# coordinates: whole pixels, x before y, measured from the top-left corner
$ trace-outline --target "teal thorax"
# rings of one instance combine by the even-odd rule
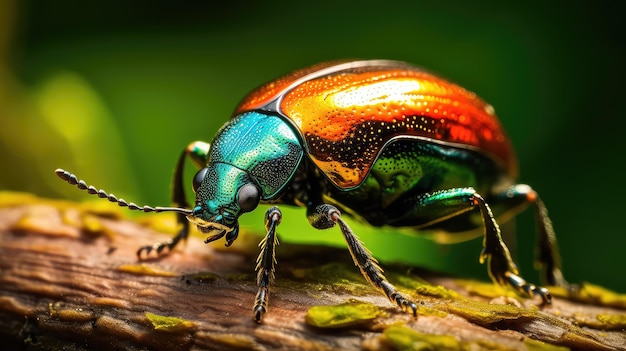
[[[220,224],[232,229],[237,225],[237,218],[244,212],[248,212],[254,209],[259,201],[267,201],[278,197],[295,173],[303,157],[303,149],[299,140],[289,124],[278,116],[257,112],[246,112],[232,119],[219,130],[210,149],[206,173],[196,192],[196,205],[190,219],[201,227],[203,222],[210,229],[223,228]],[[255,193],[250,184],[256,187],[257,194],[256,203],[250,204],[250,192]]]

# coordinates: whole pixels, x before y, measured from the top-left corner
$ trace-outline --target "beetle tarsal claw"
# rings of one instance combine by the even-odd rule
[[[398,292],[394,293],[392,293],[390,297],[392,301],[395,301],[396,303],[403,311],[408,312],[412,312],[413,316],[417,318],[417,305],[412,301],[406,299],[403,295]]]
[[[507,271],[506,276],[508,283],[514,288],[522,295],[533,298],[535,295],[539,295],[544,302],[542,303],[551,304],[552,300],[552,296],[548,289],[543,287],[528,283],[521,277],[517,275]]]

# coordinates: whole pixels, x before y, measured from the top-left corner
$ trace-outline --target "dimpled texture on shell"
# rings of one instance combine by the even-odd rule
[[[263,86],[249,94],[236,109],[235,115],[252,110],[268,110],[282,115],[292,123],[301,134],[307,152],[316,166],[339,188],[346,189],[357,187],[366,178],[379,154],[390,141],[401,138],[418,138],[426,141],[476,150],[497,162],[505,173],[513,178],[517,175],[517,161],[509,140],[496,116],[493,108],[473,93],[423,70],[402,62],[381,60],[321,64],[298,71]]]
[[[266,200],[271,199],[279,193],[289,181],[295,172],[303,156],[303,151],[292,127],[279,117],[257,112],[249,112],[238,116],[227,122],[218,133],[211,147],[209,157],[209,163],[225,163],[245,171],[257,184],[261,189],[261,199]]]

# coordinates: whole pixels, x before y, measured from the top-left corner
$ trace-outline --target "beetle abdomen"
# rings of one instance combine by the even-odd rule
[[[415,207],[418,197],[426,193],[432,193],[442,190],[471,187],[484,194],[490,194],[494,185],[507,180],[499,178],[498,165],[491,159],[475,151],[444,145],[429,143],[416,138],[406,138],[396,140],[385,147],[372,167],[371,171],[359,187],[348,190],[340,190],[333,186],[326,187],[326,199],[352,215],[368,222],[373,225],[387,225],[419,228],[433,221],[433,214],[422,214],[406,210]],[[460,230],[465,231],[474,229],[479,223],[460,224]],[[458,223],[464,222],[457,218]]]

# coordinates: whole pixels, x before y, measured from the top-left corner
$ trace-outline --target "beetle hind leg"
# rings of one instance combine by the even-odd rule
[[[493,199],[494,212],[499,216],[507,212],[518,213],[529,205],[532,206],[535,218],[537,236],[535,265],[541,272],[542,283],[553,286],[570,287],[570,286],[563,276],[561,268],[561,261],[556,236],[546,207],[541,199],[538,195],[530,186],[523,184],[518,184],[512,186],[505,191],[496,195]]]
[[[440,217],[426,224],[425,227],[435,227],[439,224],[449,219],[466,214],[471,211],[479,211],[484,229],[483,248],[479,258],[481,263],[487,262],[489,275],[494,282],[502,286],[509,286],[513,288],[521,295],[530,297],[539,294],[545,303],[551,302],[551,295],[547,289],[528,283],[520,276],[517,268],[511,257],[510,253],[502,238],[500,228],[490,207],[481,195],[472,188],[454,188],[420,195],[417,200],[417,205],[412,208],[413,214],[419,217],[433,219],[437,213]]]
[[[404,311],[410,312],[417,317],[417,305],[402,294],[390,283],[386,279],[380,266],[369,250],[364,246],[345,221],[341,217],[340,211],[334,206],[328,204],[324,204],[313,208],[308,209],[307,216],[312,226],[318,229],[326,229],[338,224],[343,235],[348,245],[349,250],[355,264],[369,283],[382,290],[389,299],[400,307]]]
[[[551,303],[552,296],[547,289],[527,282],[520,276],[517,268],[512,259],[509,251],[502,239],[500,229],[490,208],[482,197],[475,192],[471,197],[473,205],[479,208],[482,217],[485,230],[483,245],[483,249],[480,255],[480,263],[487,261],[489,274],[494,281],[504,286],[510,286],[514,288],[522,295],[530,297],[535,295],[539,295],[545,303]]]
[[[562,273],[561,268],[561,259],[558,250],[556,236],[553,229],[551,221],[548,216],[547,210],[541,199],[535,193],[534,202],[534,206],[538,237],[537,248],[537,254],[536,265],[541,269],[543,279],[547,284],[565,287],[569,286]]]

